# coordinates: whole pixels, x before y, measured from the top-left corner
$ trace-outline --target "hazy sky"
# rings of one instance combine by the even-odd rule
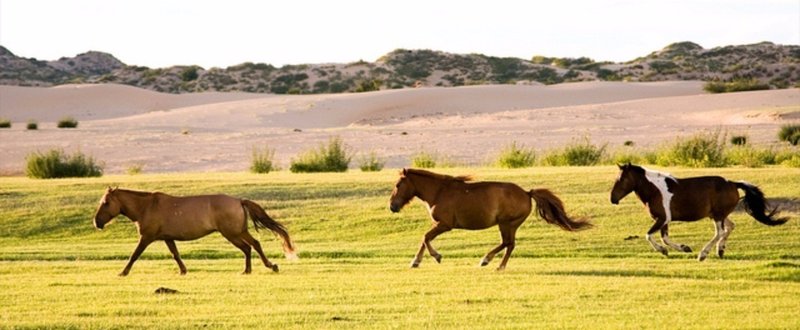
[[[130,1],[96,0],[0,0],[0,43],[19,56],[50,60],[94,50],[111,53],[127,64],[160,67],[182,64],[196,64],[206,67],[225,67],[247,61],[269,63],[274,65],[333,62],[372,61],[397,48],[442,50],[447,52],[530,58],[534,55],[565,57],[587,56],[597,60],[628,61],[678,41],[693,41],[706,48],[769,41],[781,44],[800,44],[800,0],[630,0],[608,1],[555,0],[543,1],[467,1],[406,0],[384,1],[329,0],[244,1],[240,0],[196,1],[142,0]]]

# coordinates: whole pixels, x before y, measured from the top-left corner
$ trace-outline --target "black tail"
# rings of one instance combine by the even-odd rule
[[[254,224],[255,229],[264,228],[268,229],[282,238],[284,251],[287,259],[296,259],[297,257],[295,253],[293,244],[285,227],[270,217],[261,206],[254,202],[243,199],[241,202],[243,207],[249,214]]]
[[[563,203],[559,198],[550,191],[546,189],[534,189],[528,192],[531,198],[533,198],[536,204],[536,209],[538,213],[547,223],[554,224],[567,231],[576,231],[591,228],[592,224],[585,219],[579,219],[575,220],[570,218],[565,211]]]
[[[745,191],[744,202],[745,211],[758,221],[766,225],[772,226],[781,225],[788,221],[788,217],[785,217],[776,219],[772,218],[778,213],[777,206],[767,213],[768,205],[763,193],[758,187],[744,182],[733,182],[736,186],[736,187]]]

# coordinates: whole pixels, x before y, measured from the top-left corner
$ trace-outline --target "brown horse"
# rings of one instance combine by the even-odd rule
[[[691,248],[685,245],[673,243],[669,238],[668,227],[670,221],[695,221],[707,217],[714,219],[716,231],[715,236],[704,247],[698,256],[699,261],[705,260],[711,248],[716,244],[719,257],[723,257],[728,237],[734,228],[734,224],[728,217],[734,210],[740,199],[738,189],[745,190],[744,204],[746,212],[761,223],[771,226],[779,225],[787,222],[787,218],[773,219],[778,210],[774,209],[767,214],[767,203],[761,190],[757,187],[745,182],[730,181],[718,176],[695,177],[679,179],[667,174],[628,164],[619,166],[621,172],[611,191],[611,203],[616,204],[633,191],[647,207],[655,223],[647,233],[646,238],[653,248],[666,256],[668,253],[666,248],[656,243],[652,236],[655,232],[660,230],[663,243],[679,251],[692,252]]]
[[[390,210],[395,213],[416,197],[427,203],[433,226],[425,235],[417,253],[410,267],[418,267],[426,248],[431,256],[439,263],[442,257],[431,245],[431,241],[439,235],[454,228],[473,230],[483,229],[498,225],[501,235],[502,243],[487,253],[479,265],[486,266],[501,249],[506,251],[498,270],[504,269],[511,254],[515,247],[515,235],[518,228],[528,217],[532,209],[531,197],[535,200],[538,214],[547,222],[558,226],[567,231],[574,231],[592,227],[586,220],[573,220],[566,214],[562,201],[547,189],[537,189],[526,191],[515,184],[503,182],[470,182],[471,178],[467,176],[454,177],[416,169],[403,169],[390,198]]]
[[[212,195],[177,197],[157,192],[146,192],[118,189],[109,187],[101,199],[94,217],[95,228],[101,229],[119,214],[125,215],[136,224],[140,236],[138,244],[124,269],[119,275],[126,276],[134,263],[149,244],[157,240],[164,240],[180,269],[183,276],[187,271],[179,255],[175,241],[195,240],[216,231],[220,233],[245,254],[245,274],[251,273],[251,247],[255,249],[266,267],[278,272],[278,265],[270,262],[264,254],[259,241],[252,237],[247,230],[247,216],[250,215],[256,229],[266,228],[283,238],[283,249],[288,259],[296,258],[292,242],[284,226],[270,218],[260,206],[254,202],[225,195]]]

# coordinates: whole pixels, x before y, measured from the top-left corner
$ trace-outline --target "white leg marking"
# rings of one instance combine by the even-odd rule
[[[719,241],[722,236],[724,232],[723,227],[723,222],[721,221],[719,222],[715,221],[715,234],[711,241],[706,244],[698,256],[698,261],[702,261],[705,260],[711,248]]]
[[[647,240],[655,250],[665,255],[668,255],[668,252],[665,247],[662,246],[658,244],[652,236],[651,234],[647,234],[646,237]]]

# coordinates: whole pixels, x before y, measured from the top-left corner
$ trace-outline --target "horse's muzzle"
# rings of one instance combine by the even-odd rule
[[[398,213],[400,211],[401,207],[397,205],[393,204],[390,204],[390,207],[389,207],[392,213]]]
[[[105,224],[101,222],[96,219],[94,219],[94,225],[97,229],[101,230],[103,229]]]
[[[612,197],[611,196],[610,202],[615,205],[618,205],[619,204],[619,200],[616,200]]]

